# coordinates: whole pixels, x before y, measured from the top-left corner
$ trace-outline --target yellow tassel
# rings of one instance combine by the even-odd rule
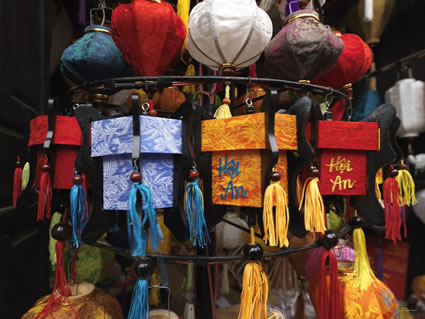
[[[149,305],[152,306],[158,306],[160,303],[160,288],[156,287],[152,287],[149,291]],[[159,276],[156,272],[152,274],[151,281],[151,282],[153,286],[159,285],[160,284],[160,280]]]
[[[346,277],[342,280],[348,280],[348,276],[353,276],[354,287],[360,289],[360,291],[364,291],[368,289],[373,283],[377,279],[370,265],[369,260],[367,253],[366,246],[364,231],[360,228],[356,228],[353,232],[353,239],[355,254],[355,260],[353,266],[353,273],[347,273]]]
[[[267,317],[268,284],[267,276],[263,271],[261,264],[258,262],[249,262],[245,267],[243,277],[240,310],[238,318],[241,319],[266,319]],[[251,227],[251,245],[255,242],[254,229]]]
[[[187,48],[187,40],[188,28],[189,16],[190,4],[190,0],[178,0],[177,5],[177,14],[182,20],[183,21],[186,28],[186,37],[183,45],[181,49],[181,53],[180,55],[182,59],[185,52]]]
[[[281,247],[290,245],[287,238],[289,222],[288,195],[284,188],[277,182],[269,184],[266,189],[264,197],[263,218],[264,233],[265,233],[263,240],[271,246],[277,246]],[[273,215],[273,205],[276,206],[275,219]],[[274,205],[274,197],[276,200],[276,205]]]
[[[30,175],[30,166],[29,162],[26,162],[23,168],[22,173],[22,190],[25,190],[28,184]]]
[[[318,187],[319,177],[310,177],[305,181],[299,206],[299,210],[301,210],[304,203],[304,216],[305,228],[307,231],[323,233],[326,229],[325,225],[324,220],[325,213],[323,200]]]
[[[376,197],[382,208],[386,208],[385,207],[382,201],[382,195],[379,185],[379,181],[377,176],[376,178],[375,189]]]
[[[400,190],[400,197],[399,199],[400,205],[405,205],[409,206],[417,204],[417,201],[415,195],[415,184],[413,179],[410,173],[407,169],[400,169],[397,176],[396,177]]]
[[[187,85],[183,87],[183,92],[186,94],[191,95],[195,93],[195,85]],[[185,74],[185,76],[194,76],[196,71],[194,65],[191,63],[190,63],[187,68]]]
[[[54,226],[59,223],[61,222],[62,217],[61,213],[55,212],[52,217],[50,222],[49,231],[49,245],[48,243],[49,249],[49,257],[52,268],[54,270],[57,262],[56,249],[56,247],[55,249],[57,241],[52,237],[51,232]]]
[[[223,104],[217,108],[216,112],[214,113],[214,117],[217,119],[222,119],[231,118],[232,116],[229,105],[230,103],[230,87],[231,86],[227,85],[225,87],[225,97],[223,100]]]
[[[296,195],[297,203],[299,206],[302,198],[303,188],[303,187],[300,174],[299,176],[298,174],[296,181]]]

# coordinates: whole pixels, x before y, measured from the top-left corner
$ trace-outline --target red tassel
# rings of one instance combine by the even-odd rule
[[[41,162],[41,170],[42,172],[40,180],[40,184],[38,204],[38,208],[37,221],[42,221],[46,216],[49,220],[51,216],[51,211],[52,187],[51,179],[49,174],[50,166],[48,163],[48,159],[46,156]]]
[[[388,178],[384,181],[383,188],[383,195],[385,210],[385,219],[386,231],[385,238],[392,240],[394,244],[401,240],[401,235],[400,230],[401,226],[400,209],[399,196],[400,198],[400,192],[397,180],[394,176]]]
[[[338,319],[341,317],[342,311],[340,299],[340,292],[338,276],[338,271],[337,260],[331,249],[322,253],[320,263],[319,291],[320,297],[320,302],[319,306],[317,310],[318,319]],[[326,263],[327,258],[329,261],[329,285],[328,287],[327,277],[328,271]]]
[[[17,159],[16,166],[14,174],[13,193],[13,206],[16,207],[16,204],[18,199],[22,194],[23,190],[22,189],[22,164],[20,160],[20,158],[18,155]]]
[[[53,290],[48,301],[46,305],[43,309],[34,319],[40,319],[52,314],[61,304],[66,304],[70,306],[76,318],[80,319],[80,317],[68,301],[68,297],[72,296],[72,293],[68,284],[65,273],[64,268],[64,242],[58,240],[56,243],[56,249],[57,261],[55,273],[55,278]]]

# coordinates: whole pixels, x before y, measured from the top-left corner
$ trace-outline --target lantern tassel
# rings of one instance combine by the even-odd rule
[[[325,222],[325,216],[324,205],[322,197],[320,193],[318,184],[320,179],[317,177],[309,177],[305,182],[303,187],[300,204],[299,205],[299,211],[303,208],[304,203],[304,216],[305,228],[307,231],[323,233],[326,229]]]
[[[191,95],[195,93],[195,85],[185,85],[182,90],[184,94]],[[185,74],[185,76],[194,76],[196,71],[194,66],[191,62],[187,67]]]
[[[353,272],[346,275],[343,280],[346,281],[350,277],[354,276],[353,281],[355,289],[359,287],[360,291],[366,291],[373,283],[377,279],[370,265],[369,259],[366,248],[366,244],[364,232],[361,228],[357,228],[353,230],[353,239],[355,254],[355,258],[353,268]]]
[[[46,305],[43,309],[34,319],[44,318],[48,315],[51,315],[53,318],[52,313],[62,304],[68,304],[73,312],[76,318],[79,319],[81,318],[68,301],[68,297],[73,295],[67,281],[64,269],[65,262],[64,261],[64,241],[56,241],[56,252],[57,260],[55,274],[55,279],[53,289],[48,301]]]
[[[16,204],[18,199],[22,194],[23,191],[22,186],[22,167],[19,165],[16,166],[14,173],[13,192],[13,206],[16,207]],[[19,162],[19,157],[18,160]]]
[[[37,221],[41,221],[45,218],[50,219],[51,215],[51,209],[52,189],[52,185],[49,170],[47,167],[48,165],[48,160],[46,156],[41,167],[45,166],[46,168],[44,171],[42,168],[42,172],[40,180],[40,185],[38,202],[38,206]]]
[[[189,16],[190,4],[190,0],[178,0],[177,3],[177,14],[182,20],[185,26],[186,34],[186,35],[183,46],[182,46],[180,55],[182,60],[183,60],[183,56],[185,52],[187,49],[187,40],[188,28]]]
[[[188,220],[190,239],[193,240],[193,244],[194,246],[198,245],[199,247],[204,248],[206,244],[206,236],[208,239],[208,243],[210,240],[204,214],[204,204],[203,195],[201,190],[198,184],[198,179],[196,178],[191,182],[187,183],[185,189],[185,196],[184,207]]]
[[[338,277],[338,271],[337,260],[334,254],[331,249],[322,253],[320,263],[319,289],[320,299],[320,303],[317,312],[318,319],[339,319],[342,312],[339,293],[340,293]],[[329,259],[329,269],[327,269],[326,260]],[[327,278],[328,270],[330,279],[329,282],[329,288]]]
[[[405,205],[409,206],[417,204],[417,201],[415,195],[415,184],[412,176],[408,170],[404,168],[400,169],[399,168],[398,174],[396,177],[396,179],[400,188],[400,195],[402,200]],[[401,165],[404,165],[403,161]]]
[[[273,182],[266,187],[264,198],[263,218],[264,230],[264,236],[263,240],[271,246],[277,246],[281,247],[290,245],[287,237],[288,233],[289,219],[288,198],[287,193],[283,187],[277,182]],[[275,219],[273,215],[273,207],[276,206],[275,211]],[[274,206],[274,199],[276,200]]]
[[[30,166],[29,162],[26,162],[24,165],[22,172],[22,190],[23,192],[26,188],[29,182],[30,172]]]
[[[222,119],[231,118],[232,116],[229,105],[230,105],[231,102],[230,97],[230,87],[227,83],[225,89],[225,98],[223,98],[222,102],[223,104],[218,107],[214,114],[214,117],[217,119]]]
[[[142,319],[149,318],[148,286],[148,282],[144,279],[139,278],[136,283],[133,294],[129,312],[128,319]]]
[[[70,209],[72,224],[72,234],[73,244],[75,248],[79,248],[82,242],[81,235],[83,230],[87,223],[88,219],[88,208],[86,194],[82,185],[80,184],[74,184],[70,192]]]
[[[385,220],[386,230],[385,239],[391,239],[395,245],[401,239],[400,226],[401,228],[400,207],[399,199],[400,197],[400,192],[398,183],[395,177],[389,177],[384,181],[383,188],[383,194],[385,210]]]
[[[296,181],[296,194],[297,204],[300,205],[302,199],[303,193],[303,187],[301,179],[301,175],[298,175]]]
[[[264,272],[260,263],[256,261],[250,261],[245,267],[243,275],[243,279],[242,288],[240,310],[238,319],[262,319],[267,318],[267,307],[268,291],[269,289],[267,276]],[[255,239],[254,228],[251,226],[251,245],[255,245]]]
[[[147,231],[141,228],[148,222],[151,239],[151,242],[153,250],[159,250],[159,240],[163,237],[157,221],[155,209],[153,207],[153,198],[150,189],[145,185],[138,183],[134,183],[134,186],[130,192],[129,199],[129,208],[127,214],[127,222],[129,243],[132,252],[132,256],[144,256],[146,252],[147,235]],[[138,192],[141,194],[142,198],[144,214],[143,215],[143,221],[140,219],[137,208],[137,196]]]

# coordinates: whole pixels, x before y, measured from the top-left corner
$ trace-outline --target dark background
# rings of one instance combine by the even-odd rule
[[[0,0],[0,90],[0,144],[2,148],[0,161],[0,318],[19,318],[41,296],[49,292],[48,279],[47,224],[37,223],[35,209],[29,202],[25,209],[13,209],[12,204],[12,193],[13,175],[17,154],[24,153],[26,143],[24,139],[29,120],[38,112],[42,113],[46,108],[47,98],[52,95],[60,95],[66,88],[58,69],[50,67],[50,56],[57,48],[52,36],[54,18],[62,10],[66,10],[72,23],[72,36],[77,37],[82,33],[83,27],[78,25],[78,1],[74,0],[53,1],[45,0],[22,0],[18,1]],[[375,49],[375,60],[378,68],[425,48],[425,0],[398,0],[388,25]],[[414,226],[410,231],[411,251],[411,260],[408,277],[419,274],[425,274],[425,263],[419,262],[425,253],[424,241],[420,234],[424,233],[424,225],[419,226],[412,216]],[[329,0],[325,8],[327,22],[342,21],[346,10],[356,0]],[[400,69],[396,67],[386,72],[378,74],[378,88],[381,95],[397,81]],[[415,79],[425,80],[425,59],[410,62]],[[422,135],[414,144],[415,153],[425,152],[425,140]],[[87,1],[88,8],[95,1]],[[399,141],[403,146],[406,141]]]

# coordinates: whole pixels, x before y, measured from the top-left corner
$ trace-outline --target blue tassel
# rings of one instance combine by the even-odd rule
[[[188,221],[190,238],[193,242],[193,246],[197,245],[202,248],[204,248],[206,244],[206,240],[205,237],[207,236],[209,243],[210,241],[208,232],[204,215],[204,207],[203,196],[198,184],[198,179],[195,180],[186,184],[185,193],[185,210]]]
[[[73,244],[76,249],[82,244],[81,235],[83,230],[87,222],[88,218],[88,211],[87,200],[85,192],[83,187],[79,184],[75,184],[72,188],[70,192],[70,207],[72,223],[72,234]]]
[[[148,234],[145,228],[146,223],[148,222],[151,239],[152,247],[155,250],[159,249],[159,239],[163,237],[162,233],[158,224],[156,217],[156,212],[153,206],[153,198],[150,189],[145,185],[138,183],[134,183],[134,188],[130,191],[129,200],[129,207],[127,217],[128,236],[130,247],[132,252],[132,256],[145,256],[146,250],[146,243]],[[144,213],[143,214],[143,221],[141,221],[136,207],[137,199],[137,193],[141,193]]]
[[[139,278],[136,283],[134,289],[130,308],[129,313],[127,319],[149,319],[149,313],[148,290],[148,284],[146,280]]]
[[[118,223],[118,211],[116,211],[115,214],[115,223],[111,228],[110,226],[109,232],[114,233],[114,232],[118,232],[120,229]]]

